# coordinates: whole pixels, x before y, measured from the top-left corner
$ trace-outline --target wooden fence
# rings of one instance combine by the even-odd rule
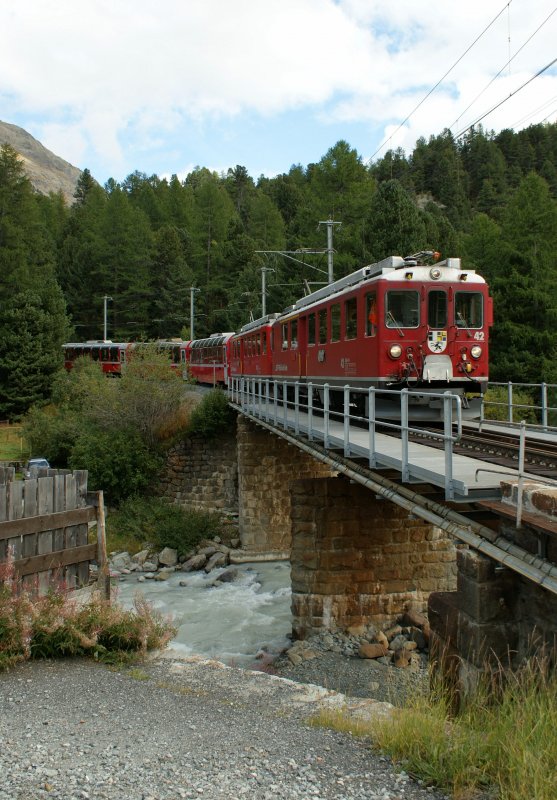
[[[89,583],[89,562],[105,555],[98,543],[89,543],[89,521],[97,521],[101,510],[104,541],[104,509],[98,507],[97,495],[87,494],[87,471],[71,471],[39,470],[37,477],[16,481],[13,468],[0,468],[0,564],[12,555],[16,572],[23,579],[25,587],[32,588],[37,585],[39,593],[46,592],[53,580],[69,589],[78,588]],[[104,571],[106,564],[98,564]],[[102,492],[99,499],[102,507]]]

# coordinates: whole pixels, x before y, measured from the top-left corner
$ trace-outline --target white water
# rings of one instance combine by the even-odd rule
[[[288,636],[291,631],[291,608],[290,565],[286,562],[240,564],[234,567],[238,573],[234,582],[212,585],[224,569],[214,570],[208,575],[203,572],[188,573],[176,572],[166,581],[149,580],[139,583],[134,572],[118,584],[116,598],[124,607],[131,607],[136,593],[142,594],[156,610],[170,617],[178,630],[175,638],[169,643],[170,647],[185,654],[199,654],[215,658],[231,665],[246,666],[253,664],[257,652],[263,648],[271,653],[277,654],[289,644]],[[179,586],[180,580],[187,583],[186,587]]]

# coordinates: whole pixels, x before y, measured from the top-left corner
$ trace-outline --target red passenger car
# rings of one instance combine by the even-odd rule
[[[188,343],[188,369],[189,375],[200,383],[215,386],[224,386],[228,384],[230,349],[231,341],[234,333],[217,333],[205,339],[194,340]]]
[[[67,343],[62,345],[64,353],[64,365],[67,371],[73,367],[75,360],[81,357],[88,357],[101,364],[103,373],[112,376],[116,376],[121,375],[122,370],[129,359],[130,353],[133,346],[131,343],[114,343],[110,341],[89,341],[78,343]]]
[[[244,326],[232,339],[230,350],[230,375],[235,377],[244,376],[263,378],[273,378],[273,345],[274,323],[279,316],[278,314],[272,314],[251,322]]]

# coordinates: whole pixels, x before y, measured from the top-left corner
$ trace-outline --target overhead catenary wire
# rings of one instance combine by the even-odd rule
[[[513,0],[509,0],[503,7],[453,64],[437,82],[427,93],[414,108],[398,126],[394,132],[385,140],[381,144],[369,158],[368,163],[382,150],[385,145],[389,143],[398,132],[439,86],[485,34],[510,5]]]
[[[514,54],[501,68],[468,105],[448,127],[451,129],[456,125],[459,120],[476,102],[502,73],[512,62],[537,34],[557,11],[557,6],[551,12],[532,34],[528,38]]]
[[[532,76],[513,92],[512,92],[506,97],[479,117],[473,122],[469,124],[457,134],[456,133],[455,139],[461,138],[463,136],[470,130],[494,111],[500,107],[510,99],[517,94],[534,80],[544,73],[554,65],[557,61],[557,58],[554,59]]]

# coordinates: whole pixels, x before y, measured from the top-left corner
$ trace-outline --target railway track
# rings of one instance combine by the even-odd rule
[[[479,457],[484,461],[517,470],[519,459],[519,437],[510,433],[479,430],[470,426],[463,426],[461,439],[453,447],[454,453]],[[557,479],[557,442],[545,441],[526,437],[525,444],[525,460],[524,465],[527,472],[543,477]],[[443,442],[429,436],[425,433],[416,434],[411,432],[409,437],[413,441],[421,441],[428,440],[428,446],[443,449]],[[435,429],[431,429],[432,435]]]

